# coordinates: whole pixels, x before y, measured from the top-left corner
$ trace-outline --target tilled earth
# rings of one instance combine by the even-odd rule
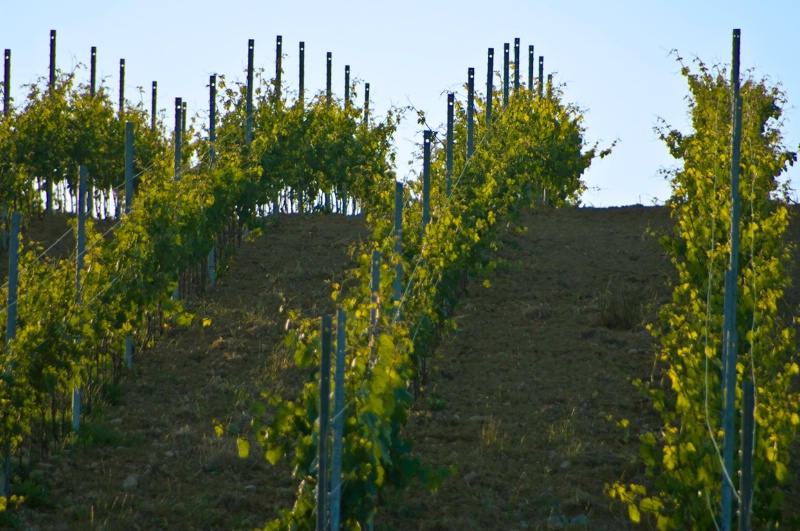
[[[369,236],[361,218],[337,216],[316,217],[284,216],[261,236],[242,243],[222,279],[189,309],[198,316],[191,328],[168,330],[153,349],[137,354],[133,373],[123,382],[121,404],[107,407],[81,428],[96,436],[92,443],[55,452],[48,461],[34,465],[33,478],[47,493],[33,498],[21,515],[27,529],[233,529],[258,527],[276,516],[277,508],[291,508],[294,491],[288,466],[269,467],[260,450],[254,447],[247,459],[239,459],[236,433],[244,434],[249,427],[248,406],[263,390],[293,392],[303,377],[294,371],[280,346],[289,307],[311,316],[334,312],[330,282],[340,280],[343,272],[355,265],[349,249],[358,241]],[[216,435],[216,425],[224,428],[223,436]]]
[[[604,209],[537,210],[519,221],[526,231],[506,231],[501,263],[488,288],[477,278],[456,310],[458,330],[429,361],[430,374],[406,429],[422,462],[454,470],[436,494],[419,487],[385,496],[376,519],[376,529],[631,529],[625,508],[612,504],[603,492],[608,483],[645,481],[638,453],[638,434],[659,428],[651,406],[630,383],[634,379],[662,378],[654,364],[654,343],[642,323],[652,320],[659,305],[669,298],[674,268],[653,235],[669,231],[672,223],[664,207],[628,207]],[[287,466],[270,467],[257,447],[244,460],[238,457],[236,433],[248,432],[247,405],[265,389],[290,395],[302,379],[281,346],[287,309],[301,309],[306,316],[334,312],[330,289],[354,263],[350,247],[369,236],[361,218],[283,216],[276,225],[240,247],[223,279],[191,308],[199,317],[189,329],[168,330],[154,349],[137,354],[134,373],[123,381],[121,403],[97,413],[87,426],[98,433],[96,443],[56,450],[46,462],[34,465],[29,482],[38,489],[18,516],[26,529],[234,529],[258,527],[292,504],[294,487]],[[787,490],[788,518],[800,511],[800,489],[795,479]],[[786,314],[796,314],[800,288],[787,293]],[[797,243],[800,233],[794,222],[789,239]],[[225,428],[222,437],[215,434],[215,425]]]

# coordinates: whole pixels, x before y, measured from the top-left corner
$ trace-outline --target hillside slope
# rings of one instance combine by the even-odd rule
[[[614,481],[642,481],[644,471],[638,455],[638,433],[659,427],[651,406],[629,383],[635,378],[661,378],[654,365],[654,344],[643,324],[669,296],[673,267],[653,235],[671,229],[668,210],[662,207],[543,210],[525,215],[520,221],[526,232],[507,231],[500,265],[488,289],[476,278],[456,310],[458,330],[431,359],[429,379],[412,413],[407,432],[423,462],[455,470],[435,495],[418,488],[383,498],[376,521],[377,529],[629,529],[627,514],[604,497],[603,486]],[[259,448],[252,448],[248,459],[238,459],[236,433],[248,433],[247,405],[263,389],[281,390],[288,397],[305,375],[296,372],[280,347],[287,308],[301,309],[306,316],[333,312],[329,282],[354,265],[348,247],[369,235],[360,218],[290,216],[240,247],[225,277],[194,309],[199,321],[188,330],[168,330],[155,349],[137,355],[134,374],[123,382],[119,405],[109,406],[88,424],[78,444],[34,465],[27,486],[30,500],[20,516],[26,529],[234,529],[259,527],[293,502],[293,487],[287,466],[268,467]],[[800,287],[789,291],[785,308],[790,315],[800,302]],[[787,507],[799,506],[796,479],[788,492]],[[798,242],[800,228],[793,226],[789,240]],[[214,434],[217,424],[225,429],[222,438]]]
[[[459,308],[458,333],[436,353],[424,400],[419,403],[407,430],[419,458],[432,465],[453,467],[456,471],[435,495],[412,491],[391,496],[378,520],[390,529],[579,529],[608,530],[633,529],[624,507],[612,506],[603,489],[614,481],[646,483],[637,435],[645,431],[659,432],[659,421],[650,404],[630,383],[635,379],[664,381],[654,362],[655,343],[643,323],[654,320],[658,307],[670,298],[674,267],[655,237],[672,231],[668,208],[635,206],[622,208],[541,210],[525,215],[519,223],[528,229],[523,233],[508,232],[501,265],[488,290],[475,281]],[[799,512],[797,479],[787,489],[787,521]],[[794,288],[787,294],[785,311],[797,315],[799,277],[794,267]],[[800,231],[794,222],[787,239],[797,243]]]
[[[265,389],[296,388],[303,376],[290,369],[290,361],[274,354],[282,340],[286,316],[283,309],[300,309],[309,316],[334,312],[329,281],[340,279],[344,271],[354,266],[349,248],[369,235],[362,218],[337,216],[282,216],[276,226],[266,228],[263,235],[242,243],[220,283],[189,309],[198,316],[191,328],[167,330],[153,349],[135,355],[134,373],[123,381],[118,405],[108,406],[83,426],[80,439],[71,448],[55,453],[45,462],[35,463],[26,487],[29,500],[21,516],[25,529],[230,529],[259,527],[276,515],[276,508],[289,508],[294,498],[289,467],[269,467],[259,449],[254,448],[247,459],[239,459],[236,432],[245,434],[249,428],[248,406]],[[215,426],[223,426],[225,435],[217,437]]]

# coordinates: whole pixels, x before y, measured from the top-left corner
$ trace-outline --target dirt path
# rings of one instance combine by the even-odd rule
[[[396,529],[540,529],[555,528],[628,529],[627,515],[611,512],[602,488],[608,481],[633,479],[643,472],[637,461],[636,434],[655,425],[648,404],[629,383],[632,378],[649,378],[653,363],[650,334],[639,325],[646,310],[664,299],[671,266],[649,229],[664,230],[669,221],[666,209],[631,207],[618,209],[542,210],[523,218],[527,233],[511,236],[503,252],[504,263],[488,290],[475,281],[460,308],[459,333],[438,352],[426,392],[427,402],[420,404],[408,430],[417,452],[425,462],[456,467],[457,471],[434,496],[413,492],[393,497],[379,520]],[[631,421],[628,431],[617,427],[613,419]]]
[[[285,317],[280,308],[296,308],[311,316],[333,311],[329,282],[341,277],[343,271],[355,265],[348,251],[352,243],[368,236],[361,218],[330,216],[319,218],[294,216],[281,218],[278,226],[266,229],[263,236],[241,245],[223,279],[193,310],[199,321],[188,330],[168,331],[155,348],[137,355],[134,375],[123,381],[120,405],[108,407],[84,426],[81,444],[35,466],[29,486],[33,491],[23,515],[26,529],[230,529],[259,527],[276,515],[276,508],[289,508],[294,498],[289,468],[268,466],[259,448],[253,448],[248,459],[239,459],[235,433],[248,431],[247,406],[263,390],[292,385],[297,379],[286,360],[274,354],[276,347],[282,340]],[[225,427],[225,436],[216,437],[215,423]],[[211,319],[204,328],[202,319]]]

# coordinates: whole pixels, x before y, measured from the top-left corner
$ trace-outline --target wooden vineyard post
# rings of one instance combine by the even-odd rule
[[[486,101],[486,120],[487,130],[492,117],[493,93],[494,58],[494,48],[488,48],[487,71],[487,78]]]
[[[543,93],[544,57],[539,55],[538,60],[538,95],[541,99]]]
[[[529,54],[528,59],[528,82],[527,87],[529,91],[533,91],[534,69],[534,45],[530,45],[528,50]]]
[[[151,102],[151,130],[154,131],[156,130],[157,113],[157,81],[152,81]]]
[[[248,55],[247,78],[246,108],[245,125],[245,143],[249,149],[252,139],[253,99],[254,58],[254,39],[248,39]]]
[[[515,38],[514,45],[514,94],[517,95],[520,89],[520,38]]]
[[[3,370],[10,386],[13,375],[13,355],[10,344],[16,337],[18,290],[18,260],[19,246],[20,216],[19,212],[12,212],[11,217],[11,236],[9,242],[8,306],[6,338],[6,349],[12,355]],[[11,475],[11,441],[6,441],[3,450],[3,461],[0,470],[0,496],[8,497],[10,493]]]
[[[724,283],[723,338],[722,351],[723,364],[722,381],[723,412],[722,425],[724,433],[723,460],[721,527],[723,531],[730,531],[732,527],[732,520],[734,489],[734,443],[736,432],[735,427],[736,365],[738,350],[738,337],[736,325],[737,295],[739,251],[739,230],[740,212],[739,181],[741,138],[741,119],[742,103],[740,95],[740,29],[733,29],[731,86],[733,94],[731,110],[733,126],[732,131],[731,164],[731,200],[730,259]]]
[[[552,74],[548,74],[547,78],[547,82],[546,93],[548,99],[552,97],[552,90],[553,76]]]
[[[332,328],[332,318],[326,315],[322,317],[322,346],[320,366],[319,394],[320,400],[319,437],[318,479],[317,488],[317,530],[327,530],[327,513],[326,500],[329,492],[327,479],[328,471],[328,439],[330,408],[330,360]]]
[[[87,167],[82,165],[79,168],[79,174],[77,240],[76,275],[76,304],[82,305],[82,284],[81,273],[83,268],[86,249],[86,235],[85,231],[86,215]],[[81,420],[82,392],[79,385],[73,388],[72,405],[72,425],[73,431],[78,432],[80,428]],[[75,341],[80,342],[80,336]]]
[[[365,83],[364,92],[365,96],[364,105],[364,113],[363,120],[366,125],[370,124],[369,123],[369,114],[370,92],[370,83]]]
[[[334,385],[333,434],[332,467],[330,490],[330,519],[332,531],[340,529],[341,510],[343,443],[345,396],[344,383],[346,344],[346,314],[345,310],[339,310],[337,316],[336,355],[335,362]]]
[[[402,279],[403,273],[402,250],[403,252],[402,244],[403,230],[402,221],[403,219],[404,187],[402,182],[395,182],[395,189],[394,236],[394,251],[397,262],[395,269],[395,277],[393,283],[393,289],[395,308],[395,320],[399,320],[401,311],[400,307],[402,300]]]
[[[280,103],[282,95],[282,36],[278,35],[276,38],[276,64],[275,83],[275,87],[276,103]]]
[[[470,159],[474,151],[474,68],[468,68],[468,92],[467,115],[467,162]]]
[[[327,51],[326,60],[327,69],[326,72],[326,101],[329,105],[332,101],[332,53]]]
[[[509,95],[510,73],[509,75],[510,63],[510,58],[509,56],[510,52],[509,43],[504,43],[504,59],[503,82],[503,106],[507,107],[508,103]]]
[[[431,186],[430,179],[430,152],[432,131],[428,130],[424,130],[423,151],[423,186],[422,223],[423,235],[430,221],[430,190]]]
[[[454,146],[454,93],[448,93],[447,102],[447,121],[446,144],[446,195],[449,199],[452,195],[453,158]]]
[[[349,108],[350,98],[350,65],[345,65],[345,71],[344,94],[344,107],[346,111]]]
[[[305,44],[303,40],[299,44],[299,88],[298,101],[301,108],[304,106],[305,76],[304,74],[305,70]]]

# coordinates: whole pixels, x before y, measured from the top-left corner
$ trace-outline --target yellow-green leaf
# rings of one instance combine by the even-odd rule
[[[637,524],[641,522],[641,517],[640,512],[638,508],[635,504],[629,504],[628,509],[629,517],[631,521]]]
[[[250,441],[245,438],[239,437],[237,440],[237,444],[239,456],[241,459],[245,459],[249,456],[250,446]]]

